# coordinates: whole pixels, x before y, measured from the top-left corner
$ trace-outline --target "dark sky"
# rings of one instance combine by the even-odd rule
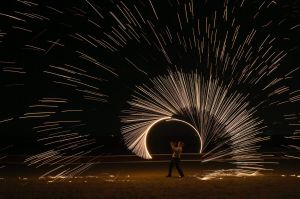
[[[20,119],[24,114],[36,111],[53,111],[49,108],[34,108],[30,106],[39,104],[39,100],[46,98],[61,98],[68,99],[67,103],[59,104],[60,113],[55,115],[52,119],[63,120],[80,120],[81,127],[71,124],[63,126],[67,129],[85,134],[89,134],[91,139],[95,139],[99,145],[104,144],[103,153],[118,153],[127,152],[120,132],[120,122],[119,118],[123,110],[128,108],[127,102],[136,85],[147,84],[152,77],[167,73],[167,69],[179,68],[186,72],[197,71],[207,77],[209,71],[193,52],[186,52],[177,42],[167,47],[174,64],[169,64],[158,50],[155,45],[150,46],[143,39],[141,43],[132,40],[116,52],[112,52],[99,46],[95,47],[73,37],[77,34],[86,36],[90,35],[100,39],[118,23],[111,16],[110,12],[121,14],[117,5],[122,5],[121,1],[97,0],[91,1],[94,6],[104,17],[100,17],[84,0],[68,1],[58,1],[53,0],[35,1],[39,5],[28,5],[12,0],[5,0],[1,3],[0,14],[0,29],[5,35],[0,38],[0,84],[1,88],[0,113],[0,120],[12,118],[12,121],[0,123],[0,134],[2,145],[15,145],[15,153],[33,153],[43,147],[43,142],[37,142],[38,139],[45,137],[46,133],[38,133],[33,128],[47,122],[49,118]],[[262,1],[255,1],[247,2],[245,6],[235,12],[237,21],[241,26],[241,34],[248,34],[253,27],[258,31],[256,39],[259,40],[270,34],[279,40],[272,47],[288,52],[287,56],[281,63],[280,69],[269,78],[278,78],[299,66],[299,28],[291,29],[295,24],[299,24],[299,2],[282,0],[254,20],[253,17]],[[272,99],[258,110],[257,115],[265,121],[266,128],[265,133],[274,137],[278,136],[289,135],[293,130],[284,119],[284,114],[299,113],[300,108],[298,103],[280,106],[272,105],[272,100],[282,102],[286,100],[289,95],[279,96],[276,100]],[[129,1],[123,1],[128,5],[135,5],[142,10],[142,14],[154,23],[159,32],[166,24],[174,30],[178,29],[177,12],[182,12],[182,7],[176,5],[176,1],[166,1],[152,0],[160,19],[156,20],[148,1]],[[104,94],[106,102],[102,102],[86,99],[86,94],[78,91],[71,86],[62,85],[55,83],[64,79],[52,75],[46,72],[58,72],[50,66],[64,66],[64,64],[76,66],[83,71],[80,72],[100,79],[93,79],[81,76],[72,76],[98,89],[90,89]],[[235,84],[232,89],[242,93],[249,94],[249,102],[255,104],[267,98],[269,93],[262,90],[265,84],[258,85],[248,84]],[[210,1],[197,7],[199,18],[212,15],[214,10],[220,10],[224,4]],[[158,124],[162,126],[153,129],[153,140],[171,139],[154,137],[161,132],[171,132],[175,129],[184,129],[189,133],[188,127],[172,125]],[[284,85],[289,86],[291,91],[299,89],[300,71],[295,71],[293,79],[284,80]],[[113,73],[88,61],[80,58],[79,52],[84,52],[112,70]],[[219,70],[214,75],[220,77],[225,85],[234,77],[228,73],[222,74]],[[155,38],[148,27],[141,27],[148,40],[154,43]],[[183,27],[181,34],[188,36],[193,23]],[[125,59],[134,60],[135,65],[145,71],[148,75],[137,70]],[[193,134],[181,137],[194,146]],[[84,111],[67,113],[62,111],[71,109],[79,109]],[[228,24],[219,24],[220,33],[225,30]],[[262,27],[270,21],[276,24],[267,28]],[[17,20],[3,14],[18,17],[27,21]],[[229,1],[229,6],[238,5],[237,1]],[[95,28],[91,21],[98,23],[102,28]],[[29,46],[39,47],[45,51],[34,50]],[[254,41],[253,50],[257,49],[258,45]],[[28,17],[24,13],[38,15]],[[64,46],[56,45],[52,46],[55,41]],[[189,151],[194,151],[195,147],[190,147]],[[87,88],[81,85],[77,89]],[[223,68],[218,64],[215,68]],[[166,151],[161,143],[162,151]]]

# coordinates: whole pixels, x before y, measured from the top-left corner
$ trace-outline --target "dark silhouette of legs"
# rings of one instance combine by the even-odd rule
[[[180,176],[180,177],[184,177],[184,174],[182,168],[180,166],[180,159],[176,158],[175,161],[175,165],[178,172]]]
[[[180,176],[180,177],[184,177],[184,174],[182,168],[180,166],[180,159],[178,158],[172,158],[169,164],[169,171],[167,177],[171,177],[172,175],[172,170],[174,166],[175,163],[175,165],[177,170]]]
[[[167,177],[171,177],[172,175],[172,171],[174,164],[174,159],[172,158],[169,164],[169,171]]]

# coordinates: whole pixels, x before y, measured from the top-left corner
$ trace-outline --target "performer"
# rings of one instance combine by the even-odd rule
[[[170,143],[172,150],[173,151],[171,160],[169,164],[169,172],[167,176],[165,177],[171,177],[172,175],[172,170],[174,165],[175,165],[178,172],[181,178],[185,176],[184,175],[182,168],[180,166],[180,162],[181,154],[183,150],[184,143],[181,141],[180,141],[177,143],[172,141]]]

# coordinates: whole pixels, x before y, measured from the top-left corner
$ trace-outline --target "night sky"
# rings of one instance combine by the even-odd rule
[[[39,127],[43,122],[59,120],[81,121],[77,123],[64,123],[61,130],[79,133],[94,141],[90,148],[101,146],[93,151],[94,154],[130,154],[124,143],[120,130],[121,126],[120,118],[129,107],[127,102],[138,85],[149,84],[149,80],[159,75],[167,74],[168,70],[180,69],[184,72],[196,72],[208,79],[210,75],[221,80],[225,86],[233,79],[238,79],[246,64],[245,60],[240,61],[234,74],[229,70],[223,72],[223,61],[208,67],[210,62],[208,58],[199,59],[196,49],[187,49],[177,41],[165,44],[172,63],[168,62],[159,48],[159,43],[148,23],[137,29],[137,34],[127,29],[132,38],[120,46],[115,45],[113,50],[106,48],[91,38],[108,40],[112,27],[121,27],[112,15],[113,13],[123,20],[122,13],[119,8],[127,4],[133,10],[136,6],[159,33],[167,25],[172,33],[178,32],[185,38],[191,38],[191,27],[197,27],[197,20],[184,23],[184,7],[174,0],[152,0],[158,19],[147,1],[127,0],[123,1],[111,0],[93,0],[88,2],[84,0],[68,1],[43,0],[28,4],[12,0],[3,0],[0,6],[0,33],[6,33],[0,37],[0,86],[1,90],[0,107],[0,133],[1,146],[14,146],[6,153],[19,154],[35,154],[52,148],[42,139],[50,135],[48,131],[37,132]],[[264,121],[264,134],[272,137],[264,145],[271,148],[280,146],[289,142],[283,136],[291,135],[297,128],[290,123],[299,123],[299,98],[292,104],[290,98],[299,95],[300,76],[299,43],[299,1],[278,0],[255,18],[262,1],[246,1],[243,7],[239,9],[240,1],[229,1],[228,8],[235,8],[232,15],[236,18],[236,23],[241,25],[237,43],[242,43],[252,29],[256,29],[256,34],[251,44],[253,55],[261,58],[263,52],[258,52],[261,42],[268,35],[273,38],[272,49],[277,52],[282,51],[288,54],[281,60],[274,73],[257,84],[253,83],[235,81],[229,90],[246,95],[250,104],[255,106],[264,101],[257,109],[256,116]],[[170,140],[183,140],[186,144],[186,152],[194,152],[198,150],[199,144],[195,138],[195,132],[187,126],[173,122],[161,122],[150,131],[149,148],[152,153],[168,153]],[[200,19],[210,16],[210,23],[215,10],[222,10],[224,5],[222,1],[211,1],[194,5]],[[23,118],[26,114],[37,111],[55,112],[51,117],[31,118]],[[230,23],[220,21],[217,25],[220,40],[224,39]],[[37,105],[50,104],[42,101],[48,98],[66,99],[66,102],[51,104],[59,107],[34,107]],[[265,85],[275,79],[289,76],[270,89],[264,90]],[[288,87],[288,91],[276,96],[270,96],[270,93],[283,87]],[[183,16],[182,28],[178,24],[177,13]],[[252,78],[261,76],[257,70],[252,73]],[[70,81],[56,74],[68,76],[74,78]],[[227,52],[234,54],[239,46],[237,46]],[[205,30],[205,21],[201,21],[201,30]],[[292,121],[285,118],[290,114],[294,114]],[[234,29],[229,29],[229,35],[234,34]],[[66,70],[78,71],[75,74]],[[23,13],[35,14],[29,16]],[[134,37],[140,37],[138,42]],[[285,75],[292,71],[292,75]],[[58,68],[63,66],[64,70]]]

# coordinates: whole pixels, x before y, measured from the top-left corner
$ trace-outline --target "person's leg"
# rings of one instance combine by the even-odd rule
[[[178,172],[180,176],[180,177],[184,177],[184,174],[182,168],[180,166],[180,159],[175,158],[177,159],[176,160],[175,165]]]
[[[174,162],[173,158],[172,158],[169,164],[169,169],[167,177],[171,177],[172,173],[172,169],[174,164]]]

